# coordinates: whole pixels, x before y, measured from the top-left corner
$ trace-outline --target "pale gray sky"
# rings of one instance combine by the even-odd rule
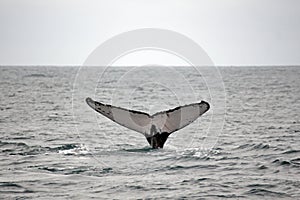
[[[216,65],[300,65],[300,59],[300,1],[295,0],[182,0],[44,0],[0,0],[0,65],[81,65],[92,51],[104,41],[123,32],[141,28],[159,28],[172,30],[185,35],[199,44],[208,54]]]

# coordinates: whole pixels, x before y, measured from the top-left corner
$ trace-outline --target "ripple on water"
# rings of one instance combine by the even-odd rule
[[[18,184],[11,182],[0,182],[0,193],[10,193],[14,194],[15,193],[33,193],[34,191],[28,189],[19,184]]]
[[[275,198],[282,197],[290,197],[290,195],[286,194],[288,193],[274,191],[260,188],[255,188],[251,189],[244,193],[246,195],[254,196],[258,196],[267,197],[265,196],[272,197],[277,197]]]

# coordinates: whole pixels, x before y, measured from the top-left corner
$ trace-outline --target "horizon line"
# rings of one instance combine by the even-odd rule
[[[91,65],[69,65],[71,64],[66,65],[62,65],[60,64],[56,65],[48,64],[43,65],[41,64],[32,65],[24,64],[26,65],[16,64],[4,65],[0,64],[0,67],[107,67],[109,66]],[[271,65],[273,64],[269,64],[265,65],[206,65],[194,66],[197,67],[299,67],[300,65],[300,64],[277,64]],[[153,63],[153,67],[195,67],[191,65],[161,65],[163,66],[155,65]],[[111,66],[110,64],[110,67],[140,67],[142,66],[132,65],[125,65]]]

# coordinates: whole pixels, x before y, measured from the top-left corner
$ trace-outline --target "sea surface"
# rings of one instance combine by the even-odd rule
[[[300,199],[300,67],[271,66],[267,67],[153,67],[56,67],[52,66],[18,67],[1,66],[0,71],[0,113],[0,199],[222,199],[226,198],[241,199]],[[211,109],[192,124],[172,134],[167,141],[163,149],[152,150],[143,135],[120,126],[92,110],[85,102],[86,97],[105,103],[152,114],[160,111],[203,100],[210,103]]]

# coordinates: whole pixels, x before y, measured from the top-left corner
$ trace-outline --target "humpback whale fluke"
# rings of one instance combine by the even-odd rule
[[[123,108],[101,103],[93,100],[90,98],[86,98],[87,104],[96,111],[115,122],[130,129],[138,132],[143,134],[146,138],[150,145],[154,148],[163,148],[165,142],[170,134],[190,124],[207,111],[209,110],[210,106],[207,102],[203,101],[199,103],[195,103],[187,105],[177,107],[169,110],[156,113],[152,115],[142,112]]]

